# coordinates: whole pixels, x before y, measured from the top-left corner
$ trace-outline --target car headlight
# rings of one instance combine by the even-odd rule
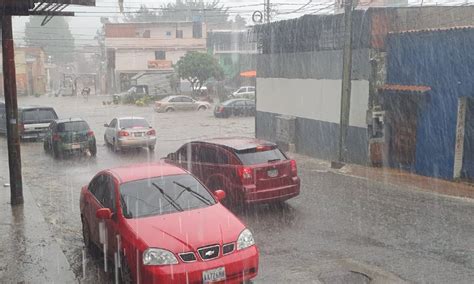
[[[177,264],[178,262],[177,258],[174,255],[174,254],[169,251],[161,249],[153,248],[151,248],[146,250],[143,254],[143,264],[146,265],[168,265]]]
[[[244,229],[240,234],[237,241],[237,250],[241,250],[249,247],[255,244],[255,242],[252,234],[249,229]]]

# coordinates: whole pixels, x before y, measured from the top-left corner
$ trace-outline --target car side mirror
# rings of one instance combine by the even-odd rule
[[[215,192],[214,190],[214,195],[219,202],[221,202],[224,198],[225,200],[226,194],[223,190],[222,190],[216,190]]]
[[[176,154],[175,153],[171,153],[167,155],[167,159],[175,161],[173,160],[176,160]]]
[[[99,219],[104,220],[108,219],[112,219],[112,211],[108,208],[101,208],[96,211],[96,217]]]
[[[105,122],[104,127],[108,128],[110,126],[106,123]]]

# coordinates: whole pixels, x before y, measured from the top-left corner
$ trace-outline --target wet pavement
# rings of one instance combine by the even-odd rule
[[[301,195],[289,201],[283,206],[256,206],[237,213],[253,232],[261,252],[259,276],[254,283],[398,283],[403,281],[437,283],[472,283],[474,276],[474,204],[471,200],[462,200],[410,189],[400,184],[392,184],[380,179],[354,177],[343,171],[331,171],[327,164],[295,154],[302,180]],[[56,161],[44,153],[42,143],[22,143],[22,151],[24,182],[29,192],[24,198],[34,199],[79,283],[105,283],[113,281],[109,273],[103,273],[103,260],[92,258],[84,252],[78,206],[80,189],[85,184],[101,169],[127,164],[156,160],[175,150],[185,142],[202,138],[225,136],[254,136],[254,119],[248,118],[214,119],[212,111],[156,114],[148,107],[118,106],[101,103],[108,98],[90,98],[87,103],[81,98],[20,98],[20,104],[53,105],[61,118],[80,116],[89,122],[97,137],[98,153],[96,158],[82,157]],[[142,116],[148,119],[157,131],[158,142],[154,154],[144,150],[115,154],[103,145],[103,124],[109,122],[115,116],[131,116]],[[2,136],[0,140],[0,176],[3,184],[8,176],[6,141]],[[7,265],[11,266],[10,261],[3,258],[0,262],[0,274]],[[26,244],[17,248],[23,255]],[[2,212],[10,208],[2,202]]]

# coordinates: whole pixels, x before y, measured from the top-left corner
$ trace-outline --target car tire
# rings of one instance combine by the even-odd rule
[[[120,152],[120,149],[117,144],[115,140],[114,139],[112,146],[113,152],[117,153]]]
[[[58,146],[53,144],[52,150],[53,156],[56,159],[60,159],[62,157],[62,153],[61,152],[58,148]]]
[[[105,133],[104,136],[104,143],[106,147],[110,146],[110,145],[107,141]]]
[[[176,111],[173,109],[175,108],[167,108],[166,111],[167,113]]]
[[[155,148],[155,145],[151,145],[149,146],[148,147],[148,148],[150,152],[154,152]]]
[[[46,154],[47,152],[47,155],[50,151],[48,143],[45,141],[44,140],[43,147]]]
[[[89,150],[92,157],[96,157],[97,153],[97,147],[95,142],[93,143],[91,144],[93,145],[91,145]]]
[[[84,219],[85,218],[81,218],[82,223],[82,227],[83,239],[85,247],[88,251],[93,257],[98,256],[100,253],[100,251],[98,247],[91,241],[90,236],[91,236],[89,227]]]
[[[207,110],[207,107],[203,106],[199,106],[198,109],[198,111],[203,111]]]
[[[120,256],[121,261],[120,265],[119,278],[119,283],[124,284],[129,284],[133,283],[133,279],[132,274],[125,256],[122,253]]]

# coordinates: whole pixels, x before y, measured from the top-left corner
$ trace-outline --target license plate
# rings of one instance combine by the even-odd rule
[[[134,136],[137,137],[142,137],[143,135],[143,133],[134,133]]]
[[[279,173],[277,169],[271,169],[273,170],[268,170],[267,173],[268,176],[271,177],[277,177]]]
[[[220,267],[218,268],[206,271],[203,272],[203,282],[205,283],[209,283],[226,280],[225,267]]]
[[[71,147],[71,149],[80,149],[81,148],[80,144],[72,144]]]

